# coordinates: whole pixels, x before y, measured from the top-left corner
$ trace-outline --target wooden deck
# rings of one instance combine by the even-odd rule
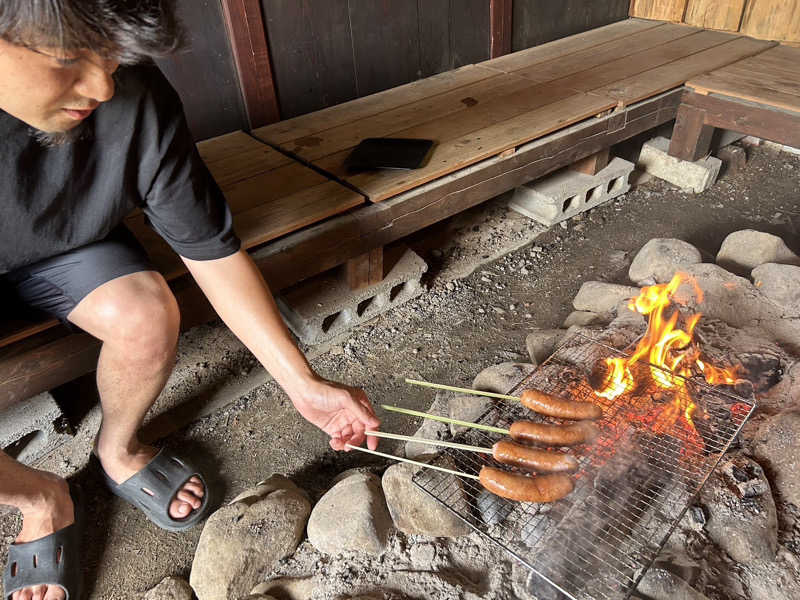
[[[417,82],[318,112],[254,130],[253,135],[342,180],[364,194],[371,202],[380,202],[492,156],[497,155],[562,128],[613,109],[619,109],[684,84],[688,79],[766,50],[776,43],[680,25],[632,19]],[[365,137],[416,137],[432,139],[437,142],[425,167],[416,170],[349,173],[343,167],[345,156]]]

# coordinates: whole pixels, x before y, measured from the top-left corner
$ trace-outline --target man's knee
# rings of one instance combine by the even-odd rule
[[[176,300],[162,276],[156,272],[148,271],[120,278],[105,284],[86,297],[70,315],[71,320],[105,342],[117,346],[123,346],[130,360],[148,362],[165,360],[171,358],[177,341],[180,317]]]

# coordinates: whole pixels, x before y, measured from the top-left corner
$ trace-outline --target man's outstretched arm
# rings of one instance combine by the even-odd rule
[[[261,274],[246,251],[242,250],[222,259],[199,261],[183,258],[185,264],[221,318],[236,336],[243,342],[286,392],[300,414],[331,437],[330,444],[334,450],[343,450],[345,443],[361,445],[365,438],[364,431],[378,427],[379,422],[366,395],[362,390],[325,380],[315,374],[291,337],[280,315],[271,293]],[[377,445],[377,437],[368,437],[368,445],[374,449]]]

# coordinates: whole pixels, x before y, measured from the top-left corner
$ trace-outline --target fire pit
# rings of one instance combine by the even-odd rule
[[[637,343],[626,346],[624,337],[610,329],[596,340],[577,333],[565,341],[557,351],[510,393],[518,395],[527,388],[603,406],[604,417],[598,423],[601,433],[597,440],[576,452],[580,462],[573,493],[554,504],[514,503],[486,492],[477,481],[424,468],[415,474],[414,482],[473,528],[501,546],[568,597],[576,600],[625,598],[630,595],[754,409],[754,400],[735,392],[735,371],[717,368],[705,362],[691,335],[700,315],[685,316],[670,300],[680,281],[646,289],[631,305],[651,318],[647,332]],[[517,403],[497,402],[484,413],[478,423],[506,429],[517,420],[557,421],[532,414]],[[477,474],[483,465],[499,466],[490,456],[447,448],[432,463],[469,474]],[[490,447],[501,435],[472,429],[459,435],[457,441],[476,446]]]

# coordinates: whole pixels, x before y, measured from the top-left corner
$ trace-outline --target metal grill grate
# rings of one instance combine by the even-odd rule
[[[580,462],[573,493],[554,504],[516,503],[486,492],[477,480],[460,478],[430,469],[422,469],[414,475],[414,482],[479,532],[484,534],[573,600],[628,598],[754,408],[754,402],[692,379],[679,389],[677,403],[695,402],[694,433],[683,418],[667,418],[677,396],[658,387],[650,376],[650,365],[638,363],[631,369],[639,387],[612,400],[598,397],[589,384],[593,371],[607,357],[624,355],[620,351],[577,333],[569,338],[552,357],[510,392],[517,395],[529,388],[602,405],[605,417],[598,423],[602,434],[591,446],[573,449]],[[532,413],[518,403],[501,401],[491,405],[478,422],[503,428],[520,419],[557,422]],[[433,463],[476,475],[484,464],[499,466],[490,456],[446,448],[436,456]],[[470,429],[456,435],[456,441],[487,448],[503,436]]]

